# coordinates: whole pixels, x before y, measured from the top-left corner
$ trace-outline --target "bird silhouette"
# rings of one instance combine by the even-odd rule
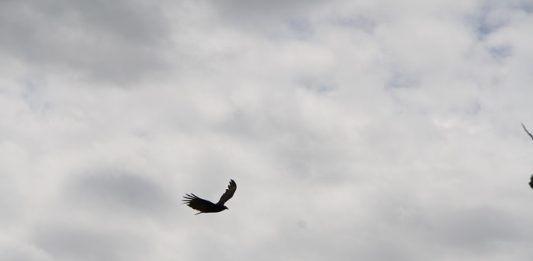
[[[209,213],[220,212],[228,208],[224,205],[228,200],[232,198],[236,190],[237,186],[234,180],[231,179],[227,189],[222,195],[219,200],[216,204],[204,199],[200,198],[193,193],[187,194],[184,197],[183,202],[192,208],[199,211],[196,215],[203,213]]]
[[[529,184],[532,189],[533,189],[533,174],[530,179],[530,180]]]

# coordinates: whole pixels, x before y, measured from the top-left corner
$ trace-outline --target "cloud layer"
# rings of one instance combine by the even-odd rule
[[[531,260],[533,231],[528,224],[533,217],[528,179],[533,167],[533,143],[521,129],[520,121],[533,128],[531,107],[533,46],[533,5],[526,0],[500,1],[357,1],[207,1],[73,1],[51,0],[43,1],[3,1],[0,6],[0,122],[0,260],[87,260],[326,260]],[[181,204],[181,196],[188,192],[216,201],[232,177],[239,186],[229,210],[215,215],[198,215]]]

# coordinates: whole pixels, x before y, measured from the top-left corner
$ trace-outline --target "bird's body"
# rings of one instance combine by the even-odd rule
[[[217,203],[214,203],[207,200],[201,198],[191,193],[184,196],[183,202],[192,208],[199,211],[199,212],[195,214],[206,213],[213,213],[220,212],[228,208],[224,204],[232,197],[236,190],[237,186],[234,180],[230,180],[228,187]]]

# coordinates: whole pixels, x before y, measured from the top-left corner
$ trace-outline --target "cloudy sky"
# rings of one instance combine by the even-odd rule
[[[440,260],[533,260],[533,192],[527,185],[533,169],[533,143],[520,127],[522,121],[533,131],[533,2],[529,0],[409,0],[311,1],[209,0],[157,1],[5,0],[0,2],[0,257],[4,261],[40,261],[311,260]],[[193,210],[181,204],[181,196],[188,192],[216,201],[232,177],[239,186],[234,198],[227,203],[230,211],[195,216]]]

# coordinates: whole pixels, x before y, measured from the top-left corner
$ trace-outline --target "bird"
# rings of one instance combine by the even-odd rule
[[[533,139],[533,135],[529,132],[523,123],[521,123],[522,126],[525,132],[529,135],[531,139]]]
[[[533,174],[530,179],[530,180],[529,184],[532,189],[533,189]]]
[[[222,195],[217,203],[213,203],[207,200],[200,198],[192,193],[186,194],[183,198],[183,203],[186,204],[193,209],[200,211],[194,215],[197,215],[203,213],[211,213],[220,212],[224,210],[228,209],[224,204],[230,199],[231,199],[235,192],[237,188],[235,181],[232,178],[229,183],[228,187]]]

